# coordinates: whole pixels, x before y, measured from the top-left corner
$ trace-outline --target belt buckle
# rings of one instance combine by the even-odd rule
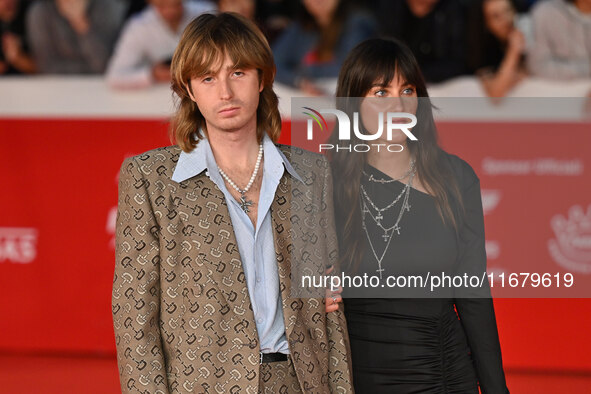
[[[260,356],[260,364],[263,364],[263,353],[261,352],[259,352]]]

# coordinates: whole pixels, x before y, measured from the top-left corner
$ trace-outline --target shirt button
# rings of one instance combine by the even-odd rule
[[[262,324],[264,320],[263,318],[258,318],[257,321],[257,323]]]
[[[257,283],[260,283],[261,282],[261,278],[259,277],[257,277],[256,280]]]

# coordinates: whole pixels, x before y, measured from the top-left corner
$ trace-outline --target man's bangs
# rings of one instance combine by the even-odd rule
[[[250,50],[244,50],[244,45],[236,45],[239,43],[229,43],[224,49],[224,53],[228,56],[233,63],[233,67],[237,69],[262,69],[263,64],[258,64],[255,54],[255,48],[247,48]]]
[[[196,45],[194,45],[189,56],[187,58],[193,60],[187,63],[183,74],[185,75],[190,79],[203,76],[217,69],[223,62],[223,55],[219,55],[224,52],[220,52],[213,42],[201,42]]]
[[[249,56],[248,51],[239,50],[238,46],[229,44],[224,46],[219,46],[212,42],[203,42],[194,48],[194,55],[189,57],[194,61],[187,65],[185,76],[188,75],[188,79],[204,76],[212,72],[216,72],[221,66],[226,55],[229,57],[233,64],[233,69],[261,69],[262,67],[255,62],[252,56]]]

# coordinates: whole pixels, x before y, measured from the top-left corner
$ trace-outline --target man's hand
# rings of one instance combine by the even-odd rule
[[[342,287],[339,286],[338,290],[332,291],[328,288],[326,289],[325,304],[327,313],[332,312],[338,310],[339,306],[337,303],[342,302],[342,298],[340,294],[342,291]],[[332,266],[326,270],[325,274],[328,275],[334,270],[334,266]]]
[[[55,0],[58,11],[70,24],[75,31],[79,34],[84,34],[89,31],[90,25],[87,15],[88,0]]]
[[[158,82],[170,82],[171,80],[171,75],[170,66],[166,64],[161,63],[155,64],[152,69],[152,75],[155,81]]]

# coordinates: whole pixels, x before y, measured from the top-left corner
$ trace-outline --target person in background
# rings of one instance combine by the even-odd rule
[[[327,94],[317,83],[319,79],[336,79],[343,61],[351,49],[360,42],[373,36],[376,31],[375,23],[369,14],[361,12],[352,12],[348,0],[303,0],[303,7],[300,19],[289,26],[274,43],[273,50],[277,66],[277,81],[300,89],[306,94],[316,96]]]
[[[591,78],[591,0],[548,0],[539,2],[534,6],[532,11],[534,42],[533,47],[528,56],[528,66],[532,75],[547,78],[560,79]]]
[[[26,10],[29,5],[29,1],[11,0],[0,0],[0,75],[23,74],[35,73],[37,67],[29,53],[28,44],[25,29],[25,18]]]
[[[41,73],[60,74],[100,74],[104,72],[120,27],[125,10],[125,4],[116,0],[46,0],[36,2],[31,6],[27,19],[26,25],[33,56]]]
[[[146,87],[158,82],[167,83],[171,81],[170,68],[170,61],[184,29],[194,18],[207,11],[215,10],[215,5],[208,2],[192,2],[180,0],[150,0],[147,8],[130,19],[125,25],[107,69],[106,78],[109,85],[115,88],[139,88]]]
[[[256,23],[259,28],[264,34],[270,44],[274,41],[277,37],[291,22],[291,15],[293,15],[294,6],[288,6],[287,1],[267,0],[218,0],[218,8],[220,12],[234,12],[239,14]]]
[[[399,39],[406,43],[410,48],[415,56],[428,83],[437,83],[467,73],[466,50],[466,7],[459,0],[373,0],[374,7],[382,35]]]
[[[271,46],[281,34],[293,21],[293,16],[296,15],[298,3],[287,0],[256,0],[256,13],[257,19]]]
[[[255,21],[256,9],[256,0],[218,0],[218,7],[220,12],[234,12],[239,14],[252,21]]]
[[[513,4],[515,7],[517,12],[520,13],[525,13],[529,11],[531,7],[535,4],[537,0],[514,0]]]
[[[504,97],[525,75],[525,63],[526,37],[523,31],[527,29],[526,19],[517,20],[515,9],[510,0],[480,0],[473,9],[470,20],[469,49],[469,65],[472,71],[478,75],[488,96],[493,97]]]
[[[129,18],[142,11],[148,6],[148,4],[146,0],[127,0],[128,7],[126,13],[125,20],[128,20]]]

